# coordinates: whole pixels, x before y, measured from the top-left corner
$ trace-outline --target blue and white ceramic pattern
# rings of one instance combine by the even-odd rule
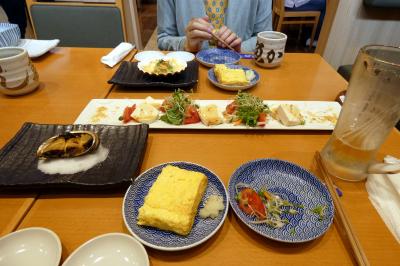
[[[239,62],[240,58],[240,54],[234,51],[227,49],[214,48],[210,49],[202,50],[196,54],[196,59],[202,64],[208,67],[212,67],[216,64],[235,64]]]
[[[214,72],[214,68],[210,69],[208,72],[208,80],[216,86],[222,89],[232,91],[240,91],[248,89],[254,86],[259,82],[260,78],[260,76],[258,72],[253,69],[249,68],[245,66],[239,65],[238,65],[231,64],[226,66],[232,69],[242,69],[245,71],[250,70],[254,72],[255,77],[251,80],[249,84],[245,85],[228,85],[219,83],[216,77]]]
[[[231,207],[239,218],[243,222],[250,228],[259,234],[268,238],[278,241],[290,243],[297,243],[306,242],[317,238],[325,233],[332,223],[334,214],[334,208],[331,197],[326,187],[313,175],[308,171],[299,166],[289,162],[276,159],[258,159],[247,163],[239,167],[230,178],[228,190]],[[280,229],[275,229],[264,224],[254,224],[249,222],[256,219],[245,214],[239,207],[235,197],[235,185],[239,183],[245,183],[250,185],[254,190],[258,191],[262,188],[267,188],[267,190],[294,204],[303,205],[305,208],[296,208],[299,212],[294,215],[284,214],[282,218],[287,218],[290,222]],[[326,206],[325,217],[320,221],[318,215],[311,211],[318,206]]]
[[[122,210],[125,224],[132,235],[145,245],[156,249],[168,251],[174,251],[188,249],[198,245],[204,242],[217,232],[222,225],[226,217],[228,210],[228,197],[226,189],[219,177],[205,167],[193,163],[185,162],[171,162],[160,165],[154,167],[141,174],[128,189],[124,198]],[[204,201],[211,195],[222,195],[225,208],[220,213],[218,217],[214,219],[209,218],[205,219],[200,219],[197,213],[192,230],[189,235],[184,236],[150,227],[137,225],[138,210],[143,205],[145,197],[161,171],[167,165],[173,165],[183,169],[201,172],[207,176],[208,180],[208,186],[199,207],[200,208],[204,206]]]

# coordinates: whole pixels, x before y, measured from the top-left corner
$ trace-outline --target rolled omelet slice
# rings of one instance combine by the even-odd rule
[[[139,210],[137,221],[137,225],[143,225],[155,227],[162,230],[171,231],[181,235],[188,235],[191,231],[198,208],[207,186],[208,181],[206,176],[202,173],[183,169],[170,165],[162,169],[161,173],[153,184],[145,198],[143,206]]]
[[[242,69],[232,69],[223,64],[216,64],[214,68],[214,73],[217,78],[219,83],[226,85],[245,85],[249,84],[249,80],[246,77],[245,71]]]

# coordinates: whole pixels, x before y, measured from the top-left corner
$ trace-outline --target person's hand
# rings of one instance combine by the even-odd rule
[[[186,38],[185,45],[184,47],[186,51],[192,52],[196,52],[200,50],[202,41],[209,40],[212,38],[211,32],[213,29],[212,25],[208,22],[208,17],[204,17],[200,18],[193,18],[188,24],[185,30],[186,34]]]
[[[217,31],[216,35],[221,39],[224,41],[238,52],[240,52],[241,48],[241,43],[242,41],[240,37],[239,37],[232,31],[227,27],[224,25]],[[219,41],[218,42],[218,46],[221,47],[226,48],[226,45],[223,43]]]

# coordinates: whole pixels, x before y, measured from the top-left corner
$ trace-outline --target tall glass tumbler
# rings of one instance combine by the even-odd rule
[[[360,181],[366,178],[369,165],[374,161],[377,152],[400,117],[400,48],[376,45],[369,45],[361,49],[354,65],[344,104],[335,128],[329,140],[321,152],[321,156],[328,171],[336,177],[350,181]]]

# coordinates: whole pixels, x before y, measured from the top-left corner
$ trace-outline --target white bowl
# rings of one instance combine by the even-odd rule
[[[149,264],[147,253],[142,244],[129,235],[121,233],[109,233],[93,238],[82,245],[72,253],[62,265],[63,266],[89,266],[93,265],[98,266],[141,266],[148,266]]]
[[[134,58],[138,61],[143,61],[156,59],[160,59],[164,58],[165,54],[159,51],[143,51],[138,53],[137,53]]]
[[[188,62],[194,60],[195,58],[194,54],[189,52],[183,51],[174,51],[176,52],[171,52],[167,54],[164,58],[175,58]]]
[[[37,227],[31,227],[33,228],[28,228],[17,231],[0,238],[0,266],[16,265],[21,266],[27,265],[32,266],[58,266],[60,259],[62,250],[61,243],[57,235],[49,229]]]

